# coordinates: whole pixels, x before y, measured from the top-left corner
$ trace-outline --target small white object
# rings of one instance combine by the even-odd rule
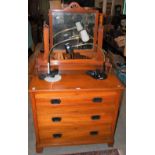
[[[78,90],[82,89],[78,87],[79,88],[75,88]]]
[[[86,30],[82,30],[81,32],[80,30],[80,36],[83,42],[85,42],[89,41],[89,36]]]
[[[33,87],[32,86],[32,90],[35,90],[37,88]]]
[[[53,63],[54,65],[58,65],[58,61],[54,61]]]
[[[83,28],[80,22],[76,22],[75,25],[76,25],[77,31],[79,31],[83,30]]]
[[[61,80],[61,75],[56,75],[53,77],[49,76],[45,77],[45,81],[50,82],[56,82]]]
[[[50,73],[50,64],[48,62],[47,67],[48,71],[47,71],[49,75]]]

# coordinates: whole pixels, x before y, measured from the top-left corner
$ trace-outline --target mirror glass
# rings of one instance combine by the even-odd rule
[[[95,13],[75,13],[59,12],[55,12],[57,11],[53,12],[52,13],[53,39],[53,46],[55,46],[54,50],[55,49],[65,49],[65,44],[68,43],[76,49],[92,49],[93,47],[94,30],[95,22]],[[80,22],[83,29],[84,31],[85,29],[89,36],[89,41],[85,42],[88,44],[88,43],[91,45],[79,46],[80,45],[86,43],[81,40],[80,32],[77,30],[76,23],[79,22]]]

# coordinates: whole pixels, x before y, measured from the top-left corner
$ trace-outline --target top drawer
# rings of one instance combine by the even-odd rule
[[[114,92],[99,92],[95,91],[97,92],[52,92],[42,93],[38,93],[35,95],[36,103],[42,105],[40,104],[45,105],[47,102],[54,106],[59,105],[71,105],[80,104],[101,103],[114,103],[116,95],[116,93]]]

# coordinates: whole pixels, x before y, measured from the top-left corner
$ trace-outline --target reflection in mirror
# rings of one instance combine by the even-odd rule
[[[52,13],[53,33],[53,46],[55,46],[55,49],[65,49],[65,44],[68,43],[69,43],[76,48],[73,49],[91,49],[94,47],[91,45],[81,46],[77,46],[75,45],[81,44],[85,42],[89,43],[93,43],[94,34],[95,18],[95,13],[74,13],[58,12],[54,12]]]

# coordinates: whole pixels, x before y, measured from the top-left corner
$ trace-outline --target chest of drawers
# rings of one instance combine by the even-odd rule
[[[123,87],[119,81],[114,75],[110,75],[106,80],[96,80],[84,74],[67,74],[62,76],[62,80],[58,82],[53,83],[49,83],[38,79],[37,75],[33,77],[29,87],[29,91],[31,99],[33,116],[36,138],[36,152],[42,152],[43,148],[48,146],[63,145],[93,144],[96,143],[106,143],[109,145],[113,145],[114,141],[114,136],[120,101]]]

